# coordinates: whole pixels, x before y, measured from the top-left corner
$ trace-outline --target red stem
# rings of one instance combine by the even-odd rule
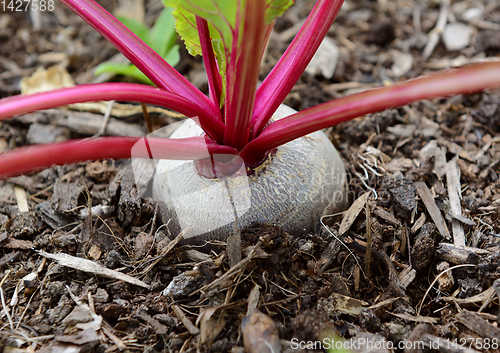
[[[226,132],[224,138],[224,144],[241,149],[247,144],[250,138],[250,134],[251,120],[254,107],[255,97],[265,32],[266,27],[263,25],[265,17],[266,0],[251,0],[246,2],[246,4],[243,15],[243,31],[241,41],[238,35],[234,36],[232,49],[227,78],[228,82],[227,87],[226,111],[225,115],[226,123]],[[241,27],[237,21],[236,28]]]
[[[300,137],[318,130],[332,126],[366,114],[378,112],[392,107],[401,106],[414,101],[439,97],[477,92],[482,90],[500,87],[500,62],[492,62],[465,66],[461,68],[449,70],[425,77],[419,78],[390,86],[378,88],[338,99],[303,111],[272,123],[255,139],[250,142],[239,155],[250,165],[258,164],[264,157],[267,151]]]
[[[303,26],[286,51],[258,89],[256,95],[256,101],[252,119],[253,138],[259,135],[270,119],[276,110],[286,97],[298,80],[304,71],[326,35],[343,3],[343,0],[319,0],[311,12]]]
[[[158,86],[170,92],[178,94],[194,102],[207,111],[207,115],[218,116],[218,107],[214,106],[210,100],[155,52],[115,18],[93,0],[59,0],[65,5],[79,16],[96,30],[109,41],[153,82]]]
[[[221,78],[219,74],[217,65],[211,42],[208,25],[206,20],[196,15],[196,22],[200,39],[201,46],[202,50],[202,55],[204,62],[208,78],[211,99],[216,107],[220,107],[220,100],[222,92],[222,85]],[[220,116],[220,117],[222,121],[222,117]]]
[[[61,165],[93,160],[109,159],[140,158],[151,159],[147,149],[142,147],[141,143],[145,145],[146,138],[129,137],[108,137],[90,140],[79,140],[52,144],[23,147],[0,155],[0,179],[6,178],[35,171],[55,165]],[[195,137],[180,139],[147,138],[147,142],[153,158],[158,159],[196,160],[206,158],[213,154],[235,154],[236,150],[230,147],[217,145],[212,143],[203,137]]]
[[[212,137],[223,136],[225,127],[221,121],[207,115],[203,108],[176,94],[170,93],[164,90],[144,85],[124,83],[102,83],[98,84],[90,84],[82,85],[29,95],[16,96],[5,98],[0,100],[0,120],[8,118],[19,114],[71,104],[93,101],[110,100],[135,101],[162,106],[176,111],[189,117],[195,118],[206,132]]]

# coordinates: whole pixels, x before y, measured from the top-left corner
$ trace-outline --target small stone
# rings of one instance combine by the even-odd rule
[[[457,23],[451,23],[447,25],[442,34],[442,38],[447,50],[450,51],[456,51],[460,50],[469,46],[471,39],[472,34],[474,29],[470,26],[461,23],[455,22]]]
[[[30,125],[27,135],[28,141],[32,144],[45,144],[65,141],[69,139],[69,133],[66,129],[52,125],[41,124],[37,123],[34,123]]]
[[[389,131],[389,132],[397,137],[401,137],[405,138],[413,136],[413,135],[417,129],[417,126],[413,124],[399,124],[393,126],[387,127],[387,131]]]
[[[421,273],[425,272],[433,260],[436,252],[437,244],[433,239],[433,234],[436,230],[436,226],[431,223],[426,223],[421,229],[419,233],[414,240],[414,245],[411,252],[411,257],[413,260],[413,267],[416,271]]]
[[[395,205],[396,212],[400,217],[404,218],[408,218],[417,206],[417,204],[415,200],[416,196],[416,188],[414,182],[401,176],[401,174],[398,174],[394,177],[389,177],[383,180],[383,186],[389,193]]]
[[[2,213],[0,213],[0,228],[1,228],[6,225],[9,220],[9,217],[6,215]]]
[[[332,39],[325,37],[314,56],[308,65],[305,71],[309,74],[314,75],[320,74],[328,79],[332,78],[339,59],[340,51],[339,49]]]
[[[14,200],[15,200],[15,193],[13,185],[10,183],[6,183],[6,184],[0,187],[0,199],[9,200],[7,199]]]
[[[187,296],[197,289],[199,281],[200,276],[195,277],[187,276],[183,273],[175,277],[174,277],[167,287],[163,292],[163,295],[172,297],[174,299],[178,299]]]
[[[135,239],[134,246],[134,258],[137,260],[144,258],[148,253],[151,249],[151,247],[153,243],[153,235],[144,232],[140,232]]]
[[[167,314],[158,314],[154,315],[154,318],[162,323],[172,327],[175,327],[179,325],[179,320],[177,317]]]
[[[120,260],[121,262],[121,255],[116,250],[112,250],[108,252],[104,261],[104,265],[109,268],[112,269],[119,267],[121,265]]]
[[[49,316],[48,319],[51,324],[60,323],[65,317],[69,315],[73,308],[74,302],[66,296],[64,294],[60,299],[55,307],[46,311]]]
[[[467,9],[461,16],[464,21],[470,21],[475,19],[482,18],[484,14],[482,9],[478,8],[469,8],[471,9]]]
[[[413,62],[413,57],[410,53],[405,53],[395,50],[393,50],[391,54],[393,63],[391,70],[393,77],[400,77],[404,75],[412,68]]]
[[[98,246],[94,245],[93,244],[88,253],[89,257],[96,261],[100,259],[102,252],[101,250]]]
[[[101,289],[103,288],[98,288],[93,296],[94,301],[98,303],[105,303],[109,300],[109,296],[105,289]]]
[[[15,238],[20,238],[27,239],[31,237],[39,232],[39,228],[37,225],[39,219],[37,215],[33,212],[27,213],[20,213],[15,216],[12,220],[10,227],[9,232],[10,237]]]
[[[1,140],[0,138],[0,153],[2,153],[8,149],[9,145],[9,144],[6,140],[2,138]]]
[[[62,322],[65,325],[69,325],[73,326],[79,323],[83,323],[93,321],[93,319],[92,315],[89,310],[87,310],[79,306],[76,306],[71,313],[64,318]]]
[[[280,352],[281,345],[280,344],[278,327],[274,321],[268,316],[257,310],[256,310],[244,318],[241,323],[241,328],[245,350],[247,353],[276,352]]]

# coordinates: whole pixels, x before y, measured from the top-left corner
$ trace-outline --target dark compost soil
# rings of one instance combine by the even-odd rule
[[[175,245],[177,234],[168,234],[158,218],[155,202],[140,197],[126,161],[106,161],[51,168],[45,171],[0,182],[0,347],[5,352],[103,352],[126,351],[163,352],[270,352],[273,345],[286,352],[322,352],[318,340],[338,336],[351,341],[352,351],[437,352],[500,352],[499,286],[495,294],[494,280],[500,279],[500,91],[491,92],[426,101],[368,116],[328,129],[332,139],[347,164],[350,201],[359,200],[348,212],[350,223],[335,215],[316,234],[291,235],[269,226],[257,225],[242,232],[242,261],[231,270],[224,243],[206,253],[195,247]],[[328,35],[339,48],[338,63],[333,78],[305,74],[284,102],[299,111],[340,96],[462,64],[500,56],[500,2],[493,0],[435,2],[351,0],[344,7]],[[56,64],[65,67],[77,84],[93,82],[93,67],[115,55],[117,50],[77,17],[57,3],[54,11],[41,13],[42,28],[36,31],[27,12],[0,11],[0,98],[20,93],[20,78]],[[89,127],[90,116],[100,122],[103,114],[57,109],[20,116],[0,123],[0,153],[24,145],[92,136],[99,127]],[[278,20],[261,71],[262,80],[286,48],[314,2],[302,0]],[[426,59],[422,53],[444,7],[448,23],[465,23],[472,32],[468,47],[453,52],[440,40]],[[201,60],[183,53],[178,70],[203,90],[208,90]],[[141,113],[111,118],[118,132],[140,135],[146,132]],[[62,264],[62,254],[72,255],[73,264],[85,259],[109,271],[130,276],[124,281]],[[155,128],[180,120],[166,112],[151,113]],[[146,22],[151,23],[161,10],[160,1],[146,1]],[[101,1],[110,11],[118,8],[118,1]],[[363,340],[380,343],[377,348],[362,345]],[[69,116],[79,121],[79,127],[66,123]],[[259,349],[249,342],[265,342]]]

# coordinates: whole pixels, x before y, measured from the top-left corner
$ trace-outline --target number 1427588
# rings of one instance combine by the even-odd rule
[[[4,12],[9,11],[14,12],[29,11],[27,10],[34,11],[54,11],[54,0],[0,0],[0,9]]]

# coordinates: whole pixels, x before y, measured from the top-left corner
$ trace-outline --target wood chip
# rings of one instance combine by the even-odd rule
[[[17,251],[13,252],[11,252],[3,255],[1,259],[0,257],[0,268],[4,268],[3,267],[12,263],[18,259],[20,257],[21,253]]]
[[[161,335],[167,334],[168,330],[168,328],[157,320],[149,315],[145,312],[141,310],[140,310],[134,315],[141,319],[147,323],[152,327],[154,332]]]
[[[235,265],[242,260],[241,236],[241,232],[237,225],[238,221],[235,221],[233,225],[233,233],[232,231],[227,240],[227,246],[226,246],[230,267]],[[235,216],[237,220],[237,215],[235,211]]]
[[[494,326],[487,321],[481,318],[473,312],[467,310],[463,310],[455,316],[458,321],[475,333],[484,338],[495,339],[500,337],[500,329]]]
[[[415,233],[424,225],[426,221],[426,217],[424,213],[421,214],[421,215],[414,224],[411,229],[411,233]]]
[[[361,310],[369,306],[367,302],[354,298],[347,296],[334,292],[327,298],[320,298],[318,302],[318,308],[323,310],[327,312],[330,316],[334,317],[339,314],[347,314],[357,316],[361,314]]]
[[[462,299],[462,298],[448,297],[444,297],[441,299],[448,303],[456,303],[462,306],[468,304],[473,304],[475,305],[480,304],[487,300],[495,293],[493,286],[479,294],[476,295],[472,297]]]
[[[181,309],[177,305],[173,305],[172,307],[174,312],[179,319],[180,319],[182,323],[190,333],[190,334],[194,336],[199,334],[200,332],[198,328],[190,321]]]
[[[458,168],[457,161],[458,157],[455,157],[448,163],[446,171],[447,180],[448,194],[450,202],[451,212],[456,215],[462,216],[461,201],[460,203],[461,196],[461,192],[460,173]],[[454,219],[452,221],[452,228],[454,243],[455,247],[465,247],[465,235],[464,230],[461,224],[458,220]]]
[[[455,247],[454,245],[446,243],[440,243],[436,251],[436,255],[440,258],[451,263],[456,264],[477,264],[479,260],[479,255],[474,252],[469,250],[466,248]]]
[[[481,318],[486,320],[495,321],[499,318],[497,317],[499,316],[491,314],[482,312],[477,312],[476,314]]]
[[[94,345],[99,342],[100,338],[98,334],[95,330],[91,329],[87,329],[83,331],[77,331],[77,333],[73,335],[62,335],[54,337],[55,341],[66,344],[71,344],[79,346],[88,345]],[[59,348],[53,348],[52,352],[81,352],[79,348],[71,347],[75,349],[68,350],[66,345],[59,345],[55,344],[54,346]]]
[[[418,151],[419,159],[422,161],[427,161],[433,156],[435,156],[436,150],[439,148],[436,140],[431,140],[423,147]]]
[[[8,239],[9,237],[7,233],[8,232],[4,232],[0,233],[0,243],[1,243]]]
[[[201,312],[196,322],[196,323],[200,328],[200,340],[202,344],[210,345],[220,334],[224,328],[226,324],[226,320],[224,318],[224,313],[222,312],[218,317],[213,315],[220,307],[213,307],[205,309]]]
[[[340,51],[338,47],[332,39],[328,37],[325,37],[311,60],[305,70],[309,74],[313,76],[320,74],[327,79],[331,79],[334,73],[339,59]]]
[[[295,37],[295,36],[300,30],[304,24],[305,23],[305,19],[301,19],[290,28],[282,32],[277,35],[280,41],[286,42],[289,41]]]
[[[399,281],[402,288],[406,289],[411,282],[415,279],[417,271],[410,267],[408,267],[402,271],[398,276]]]
[[[377,206],[373,211],[374,211],[375,215],[376,215],[390,223],[397,226],[400,226],[401,224],[399,220],[395,218],[393,214]]]
[[[434,317],[416,316],[411,315],[402,313],[392,313],[390,312],[391,315],[398,317],[405,320],[417,322],[422,323],[428,323],[433,324],[439,322],[439,318]]]
[[[206,254],[194,249],[187,249],[185,252],[186,256],[192,261],[199,263],[203,262],[204,263],[211,263],[213,262],[210,256],[211,255]]]
[[[488,141],[474,157],[475,161],[479,160],[494,143],[496,143],[500,142],[500,136],[496,136]]]
[[[353,203],[344,215],[340,226],[339,233],[340,236],[344,235],[350,228],[353,224],[357,217],[364,207],[368,199],[370,192],[366,192],[355,201]]]
[[[109,269],[95,262],[81,258],[62,253],[57,254],[53,254],[40,250],[35,251],[42,256],[57,262],[58,264],[78,270],[89,273],[126,282],[138,286],[149,289],[149,285],[140,280],[120,272]]]
[[[20,213],[25,213],[29,211],[29,209],[27,201],[26,191],[22,188],[16,185],[14,188],[17,203],[18,207]]]
[[[453,286],[455,282],[454,283],[454,278],[452,272],[453,271],[448,271],[438,278],[439,287],[439,291],[445,292],[450,290]],[[440,272],[446,271],[450,267],[448,262],[444,261],[442,262],[441,262],[436,266],[436,270]]]
[[[103,324],[101,328],[105,335],[117,346],[120,351],[125,349],[127,346],[124,342],[113,333],[113,328],[105,321],[103,321]]]
[[[369,310],[378,310],[382,308],[390,305],[398,299],[400,298],[398,297],[393,297],[374,304],[367,308]]]
[[[17,239],[13,238],[9,238],[9,239],[5,241],[0,244],[0,247],[8,249],[17,249],[26,250],[33,249],[34,245],[33,246],[33,242],[25,240]]]
[[[121,16],[129,18],[134,20],[141,24],[144,24],[146,15],[145,11],[144,0],[118,0],[118,7],[115,11],[115,16]]]
[[[446,149],[443,147],[439,147],[436,140],[432,140],[424,146],[419,152],[419,159],[422,161],[428,161],[432,157],[434,157],[434,167],[433,171],[438,177],[443,177],[446,172],[446,166],[447,162],[446,157]]]
[[[243,259],[234,266],[232,267],[220,277],[203,287],[197,290],[191,294],[208,291],[215,288],[220,284],[226,282],[230,278],[234,276],[244,270],[249,263],[253,260],[259,258],[266,258],[271,256],[264,251],[260,247],[262,243],[259,241],[256,245],[252,247],[246,258]]]
[[[260,293],[260,286],[256,284],[255,285],[250,293],[248,297],[248,302],[247,315],[250,315],[253,311],[257,309],[259,305]]]
[[[396,173],[401,173],[412,168],[416,165],[412,159],[406,158],[394,158],[388,163],[384,165],[384,169],[389,172]]]
[[[500,299],[500,279],[496,279],[493,284],[493,286],[492,286],[496,293],[499,299]]]
[[[188,227],[185,229],[164,248],[162,249],[161,253],[155,260],[151,262],[148,266],[142,273],[142,274],[146,274],[174,248],[183,238],[185,233],[190,230],[190,227]]]
[[[445,1],[441,1],[441,7],[438,19],[436,24],[434,28],[429,32],[428,36],[428,40],[422,54],[423,59],[426,60],[428,59],[434,50],[439,41],[439,37],[441,33],[444,29],[447,23],[448,9],[449,4]]]
[[[438,138],[438,143],[445,147],[452,153],[457,155],[461,158],[473,163],[475,163],[475,160],[469,155],[467,151],[462,148],[461,146],[455,143],[449,141],[442,138],[440,138],[439,140]]]
[[[477,182],[477,178],[476,174],[478,169],[477,165],[465,162],[464,160],[460,159],[458,159],[457,163],[459,167],[461,172],[470,180],[474,182]]]
[[[104,121],[104,117],[97,114],[86,112],[72,112],[70,113],[66,112],[64,116],[60,116],[55,120],[56,125],[64,127],[81,134],[94,135],[98,133],[102,126]],[[142,125],[129,123],[110,117],[106,125],[106,135],[111,136],[122,136],[143,137],[146,131]]]
[[[423,202],[426,207],[429,214],[433,220],[438,230],[442,236],[446,239],[451,239],[450,233],[447,228],[441,213],[434,200],[430,191],[425,183],[421,182],[415,183],[417,191]]]
[[[268,316],[259,311],[255,310],[250,316],[246,316],[242,321],[241,325],[241,329],[243,336],[243,340],[245,348],[245,352],[250,353],[272,353],[281,351],[281,347],[278,332],[278,328],[275,322]]]

